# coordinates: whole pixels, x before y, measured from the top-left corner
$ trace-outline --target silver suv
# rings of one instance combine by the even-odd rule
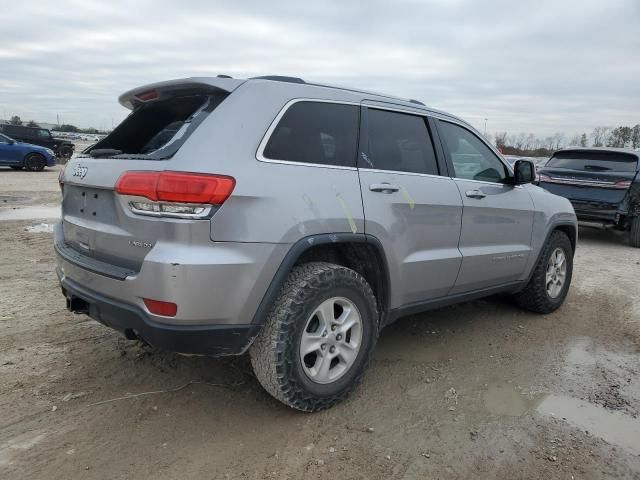
[[[513,168],[468,123],[416,101],[311,83],[292,77],[264,77],[242,80],[223,77],[176,80],[148,85],[126,92],[118,100],[133,111],[111,134],[70,161],[61,177],[63,219],[54,232],[59,279],[70,310],[83,313],[133,339],[140,339],[156,347],[189,354],[238,355],[248,351],[258,380],[271,395],[295,409],[314,411],[329,407],[343,399],[362,377],[381,329],[400,317],[501,292],[513,293],[518,304],[534,312],[549,313],[561,306],[570,285],[577,232],[576,218],[570,202],[533,185],[534,169],[530,162],[518,161]]]

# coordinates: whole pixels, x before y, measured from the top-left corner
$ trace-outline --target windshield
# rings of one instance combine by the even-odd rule
[[[637,167],[638,158],[630,154],[615,152],[589,152],[570,151],[566,152],[558,152],[547,163],[546,167],[568,169],[595,172],[635,172]]]

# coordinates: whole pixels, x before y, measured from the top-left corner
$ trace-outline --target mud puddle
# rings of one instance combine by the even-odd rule
[[[559,418],[576,427],[611,444],[622,447],[637,455],[640,455],[640,419],[634,418],[618,411],[609,411],[603,407],[570,397],[549,395],[537,406],[536,412],[543,415],[548,415]]]
[[[60,218],[60,205],[45,205],[41,206],[18,208],[0,208],[0,221],[24,220],[47,219],[55,219]]]
[[[606,372],[617,370],[616,378],[625,378],[621,366],[637,363],[637,354],[618,352],[601,348],[594,339],[587,337],[576,337],[569,342],[562,369],[562,376],[565,383],[577,386],[582,383],[596,383],[593,378],[599,378],[603,391],[598,391],[588,396],[590,401],[571,396],[552,393],[530,394],[524,388],[511,384],[497,384],[489,385],[484,395],[485,409],[495,415],[517,417],[539,415],[555,418],[613,445],[621,447],[636,455],[640,455],[640,419],[626,407],[630,404],[626,397],[634,397],[635,388],[620,389],[618,384],[614,385],[613,394],[606,380]]]

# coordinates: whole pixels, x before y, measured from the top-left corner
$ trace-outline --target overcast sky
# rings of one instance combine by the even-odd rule
[[[462,116],[483,131],[486,117],[489,131],[532,132],[542,135],[564,130],[568,136],[601,125],[632,125],[640,122],[640,0],[550,0],[526,1],[505,0],[337,1],[176,1],[30,0],[0,0],[0,116],[20,115],[24,120],[55,122],[57,113],[64,123],[105,128],[120,121],[128,112],[117,103],[119,93],[141,84],[178,77],[227,74],[240,78],[268,74],[288,75],[419,99],[428,105]]]

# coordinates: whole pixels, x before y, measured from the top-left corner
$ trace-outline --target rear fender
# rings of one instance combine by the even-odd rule
[[[309,236],[301,239],[294,243],[285,256],[274,276],[253,317],[252,324],[263,324],[266,319],[270,309],[291,270],[301,258],[305,252],[314,247],[325,245],[352,244],[356,243],[372,245],[376,251],[382,275],[380,282],[380,295],[379,302],[382,308],[380,325],[384,325],[385,310],[389,304],[390,292],[389,271],[383,248],[379,240],[371,235],[346,233],[334,233],[330,234],[322,234]]]

